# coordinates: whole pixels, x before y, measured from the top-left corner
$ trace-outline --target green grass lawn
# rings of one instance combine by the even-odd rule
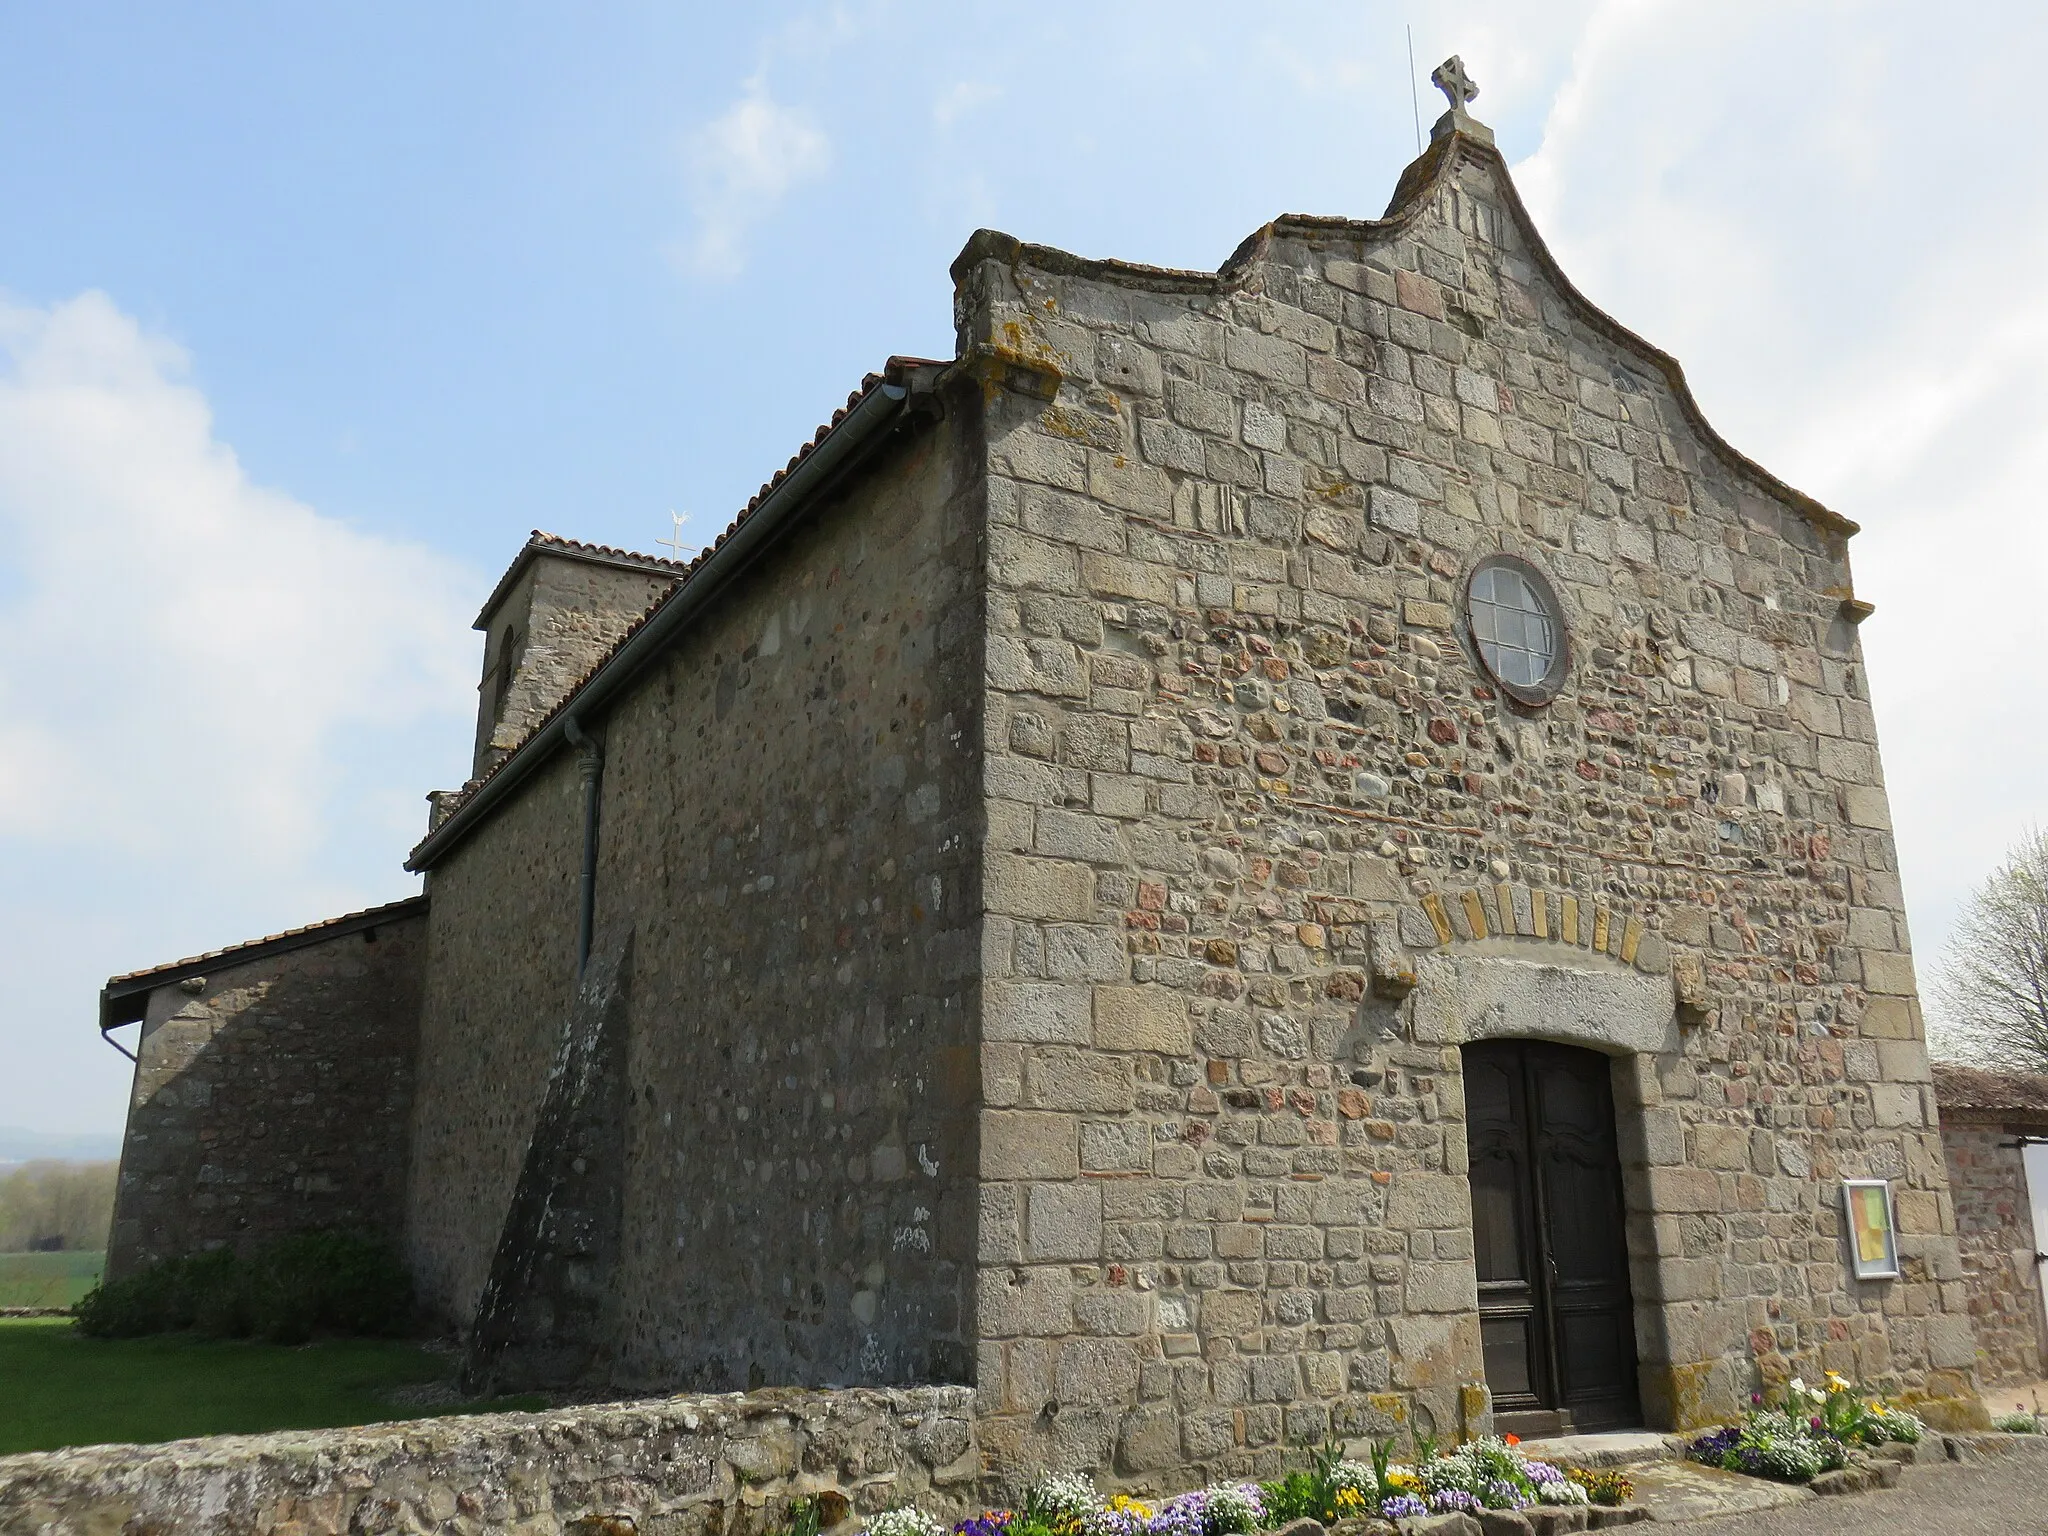
[[[41,1253],[0,1253],[0,1307],[68,1307],[76,1304],[98,1280],[106,1259],[103,1252],[70,1251]]]
[[[393,1388],[448,1379],[454,1362],[407,1343],[387,1340],[330,1340],[299,1346],[197,1339],[186,1334],[116,1341],[77,1335],[67,1319],[0,1319],[0,1454],[108,1442],[150,1442],[209,1434],[342,1426],[459,1412],[541,1408],[540,1397],[507,1398],[448,1409],[397,1405],[386,1396]]]

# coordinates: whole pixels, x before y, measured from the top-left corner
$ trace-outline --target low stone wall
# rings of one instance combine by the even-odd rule
[[[795,1498],[822,1494],[827,1522],[909,1501],[943,1514],[970,1503],[981,1472],[971,1430],[972,1389],[931,1387],[902,1389],[772,1390],[522,1414],[479,1415],[337,1430],[222,1437],[149,1446],[101,1446],[0,1458],[0,1536],[183,1536],[367,1536],[371,1533],[519,1533],[524,1536],[752,1536],[779,1528]]]

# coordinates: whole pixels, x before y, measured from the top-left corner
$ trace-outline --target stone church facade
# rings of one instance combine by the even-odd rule
[[[892,361],[687,568],[552,541],[505,590],[566,591],[577,621],[480,620],[488,639],[573,632],[590,651],[527,689],[519,651],[482,693],[476,768],[410,860],[428,879],[396,1231],[434,1317],[468,1333],[473,1377],[603,1380],[624,1389],[968,1381],[985,1464],[1001,1475],[1057,1464],[1150,1482],[1265,1470],[1327,1436],[1706,1423],[1788,1376],[1833,1368],[1967,1417],[1977,1357],[1857,629],[1846,521],[1736,453],[1701,418],[1675,363],[1592,307],[1551,261],[1486,131],[1454,109],[1378,221],[1280,218],[1211,274],[1085,260],[983,231],[955,261],[956,357]],[[1889,1182],[1898,1277],[1851,1277],[1842,1179]]]

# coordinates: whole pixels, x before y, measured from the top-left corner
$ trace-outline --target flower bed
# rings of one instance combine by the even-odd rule
[[[1688,1448],[1689,1457],[1704,1464],[1775,1480],[1802,1482],[1848,1466],[1852,1450],[1920,1441],[1924,1427],[1914,1414],[1859,1391],[1837,1373],[1828,1372],[1824,1389],[1811,1388],[1795,1377],[1780,1403],[1770,1407],[1758,1393],[1740,1424],[1719,1428],[1695,1440]]]
[[[1218,1484],[1149,1504],[1119,1493],[1103,1497],[1086,1476],[1071,1474],[1049,1477],[1034,1485],[1020,1510],[991,1510],[952,1526],[951,1536],[1251,1536],[1307,1517],[1329,1525],[1356,1519],[1395,1520],[1423,1515],[1626,1502],[1634,1488],[1619,1472],[1562,1467],[1523,1456],[1514,1437],[1478,1439],[1445,1451],[1424,1440],[1412,1462],[1396,1463],[1390,1442],[1376,1444],[1368,1461],[1348,1460],[1333,1445],[1316,1455],[1310,1468],[1271,1482]],[[868,1536],[949,1536],[938,1520],[905,1506],[878,1514],[867,1523]]]

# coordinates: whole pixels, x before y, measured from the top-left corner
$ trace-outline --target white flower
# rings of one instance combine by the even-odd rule
[[[1082,1474],[1066,1473],[1046,1477],[1032,1488],[1027,1496],[1026,1509],[1041,1518],[1081,1521],[1099,1508],[1099,1496],[1090,1478]]]
[[[867,1523],[867,1536],[945,1536],[945,1528],[933,1517],[913,1507],[906,1506],[891,1509],[873,1516]]]

